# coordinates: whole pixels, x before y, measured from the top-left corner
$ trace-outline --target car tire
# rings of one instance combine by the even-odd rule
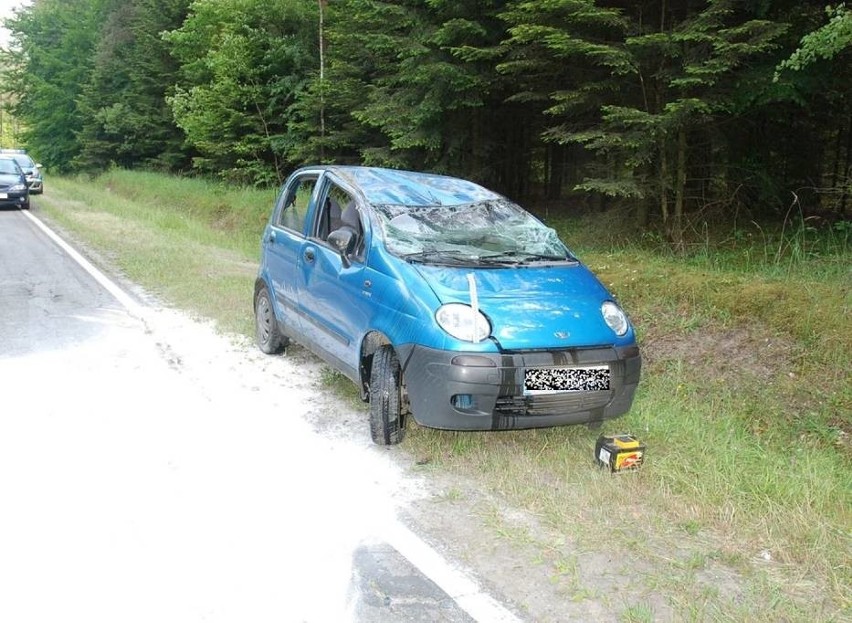
[[[405,421],[400,386],[401,372],[398,358],[392,347],[385,345],[379,347],[373,356],[371,370],[369,401],[370,427],[371,436],[374,443],[385,446],[398,444],[403,440],[405,433]]]
[[[21,204],[21,209],[25,210],[29,210],[30,208],[30,202],[28,199],[27,201]]]
[[[267,354],[280,354],[287,345],[289,340],[281,334],[273,308],[268,289],[264,286],[258,290],[255,301],[256,341],[260,350]]]

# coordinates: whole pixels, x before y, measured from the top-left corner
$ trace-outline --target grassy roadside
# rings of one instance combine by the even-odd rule
[[[604,543],[625,552],[641,567],[648,594],[661,595],[680,620],[827,621],[850,617],[852,496],[850,439],[852,400],[848,358],[851,351],[849,253],[844,231],[828,235],[804,231],[775,238],[757,229],[707,244],[687,258],[671,257],[649,241],[612,240],[602,247],[599,236],[616,228],[596,221],[553,221],[570,244],[620,298],[639,328],[645,362],[640,393],[632,412],[605,430],[634,432],[649,446],[649,463],[638,474],[616,479],[590,467],[595,434],[581,427],[502,433],[450,433],[413,427],[405,444],[423,470],[474,475],[483,487],[530,511],[575,549],[592,551]],[[115,171],[94,180],[50,178],[47,194],[33,200],[37,209],[95,249],[132,280],[175,305],[217,320],[224,331],[252,333],[251,293],[262,228],[275,192],[227,188],[200,181]],[[593,596],[554,542],[538,542],[541,560],[571,600]],[[654,621],[652,601],[624,606],[624,621]],[[510,538],[530,539],[504,524],[495,526]],[[340,392],[353,391],[342,382]]]

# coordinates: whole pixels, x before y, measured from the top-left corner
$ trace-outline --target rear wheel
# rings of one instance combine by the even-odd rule
[[[399,362],[395,352],[390,346],[386,345],[378,348],[373,357],[372,361],[369,398],[370,428],[372,440],[379,445],[394,445],[399,443],[403,440],[405,433],[405,423],[400,384],[401,374]]]
[[[281,333],[274,312],[268,289],[264,286],[258,290],[255,301],[256,339],[257,344],[261,351],[267,354],[277,354],[283,351],[289,341]]]

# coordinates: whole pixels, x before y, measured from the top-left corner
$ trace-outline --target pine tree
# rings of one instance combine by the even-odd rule
[[[548,92],[539,77],[532,95],[540,100],[544,94],[551,105],[543,111],[553,119],[543,134],[546,140],[583,145],[595,157],[587,167],[587,177],[576,186],[580,190],[626,199],[638,207],[636,218],[643,227],[649,218],[648,207],[655,202],[672,242],[677,249],[683,247],[683,218],[691,167],[698,152],[691,146],[705,141],[711,124],[731,113],[732,93],[740,77],[749,71],[749,61],[774,52],[786,25],[755,17],[744,3],[733,0],[690,1],[671,6],[665,1],[641,4],[576,0],[548,0],[544,2],[517,2],[506,16],[510,23],[512,54],[522,59],[515,66],[535,76],[552,77],[556,83]],[[563,60],[570,68],[553,67],[556,59]]]
[[[527,155],[506,137],[518,129],[518,120],[506,113],[504,82],[493,68],[504,29],[497,15],[504,3],[492,0],[469,0],[461,3],[444,0],[408,0],[401,2],[343,0],[328,4],[324,76],[314,81],[309,98],[303,99],[301,129],[306,135],[303,157],[451,172],[497,186],[507,185],[511,163]],[[310,137],[309,129],[323,111],[324,130]]]
[[[78,102],[84,120],[80,134],[81,153],[74,163],[82,168],[101,168],[114,164],[130,168],[137,166],[150,166],[177,171],[187,165],[187,152],[182,131],[177,128],[164,98],[175,79],[177,65],[170,56],[161,35],[163,31],[180,25],[186,15],[190,0],[132,0],[114,2],[107,15],[96,50],[93,72]]]

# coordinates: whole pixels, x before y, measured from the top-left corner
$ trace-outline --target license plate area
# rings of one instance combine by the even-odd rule
[[[571,367],[555,367],[527,368],[524,372],[524,393],[528,395],[559,392],[605,391],[610,389],[610,370],[608,366]]]

